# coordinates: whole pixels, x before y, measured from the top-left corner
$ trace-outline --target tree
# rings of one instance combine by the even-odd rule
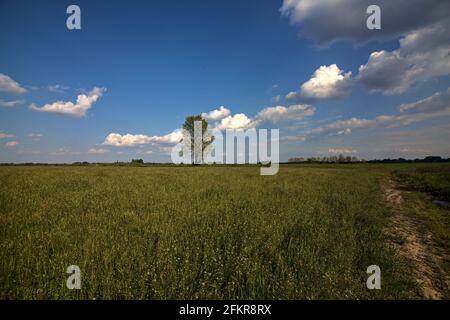
[[[214,136],[210,135],[208,131],[208,122],[199,115],[194,116],[188,116],[185,121],[182,127],[185,131],[184,130],[183,138],[181,142],[184,142],[187,148],[190,148],[191,152],[191,161],[195,164],[199,164],[204,162],[204,156],[208,148],[214,140]],[[197,124],[197,131],[201,128],[201,132],[198,132],[200,139],[198,142],[199,147],[196,149],[195,138],[195,132],[196,122]]]
[[[131,163],[134,164],[142,164],[144,163],[143,159],[132,159]]]

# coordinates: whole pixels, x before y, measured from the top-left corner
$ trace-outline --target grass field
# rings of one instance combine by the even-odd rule
[[[389,173],[406,167],[375,165],[300,165],[282,167],[276,176],[260,176],[258,167],[0,167],[0,299],[305,299],[378,299],[411,298],[414,285],[403,262],[388,245],[382,231],[391,213],[384,199],[380,183]],[[376,264],[382,269],[382,290],[366,289],[367,267]],[[77,264],[81,270],[82,290],[66,289],[66,267]]]

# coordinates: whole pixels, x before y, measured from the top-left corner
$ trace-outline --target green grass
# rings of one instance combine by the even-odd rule
[[[343,299],[385,299],[410,297],[411,283],[402,263],[387,246],[382,230],[390,214],[384,202],[380,181],[389,171],[380,166],[282,166],[277,176],[260,176],[258,167],[0,167],[0,299]],[[382,269],[382,290],[369,291],[366,287],[366,268],[374,263]],[[66,289],[66,268],[73,263],[81,268],[82,290]]]
[[[394,172],[399,179],[411,190],[429,193],[436,198],[443,200],[450,201],[450,165],[447,163],[442,164],[407,166],[402,166],[395,170]]]

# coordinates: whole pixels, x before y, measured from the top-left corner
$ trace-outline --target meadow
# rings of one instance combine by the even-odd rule
[[[385,202],[381,182],[401,167],[382,165],[362,165],[283,165],[276,176],[260,176],[259,167],[164,167],[60,166],[56,167],[6,166],[0,168],[0,299],[387,299],[414,298],[414,283],[404,262],[389,245],[383,232],[392,212]],[[367,267],[376,264],[382,269],[382,290],[366,289]],[[66,286],[68,265],[78,265],[81,270],[81,290],[69,290]]]

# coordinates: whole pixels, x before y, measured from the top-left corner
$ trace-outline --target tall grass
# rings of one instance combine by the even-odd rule
[[[450,201],[450,164],[446,163],[441,164],[410,166],[401,166],[394,171],[395,175],[404,183],[406,188],[417,191],[429,193],[438,199]]]
[[[282,167],[277,176],[260,176],[258,167],[200,167],[146,168],[120,167],[0,167],[0,299],[306,299],[332,299],[404,298],[408,296],[409,282],[401,264],[387,247],[381,232],[389,214],[383,202],[379,181],[385,171],[361,167],[345,168],[338,166],[324,168]],[[374,263],[382,269],[382,290],[369,291],[366,287],[366,268]],[[73,264],[81,268],[81,290],[69,290],[66,286],[66,268]]]

